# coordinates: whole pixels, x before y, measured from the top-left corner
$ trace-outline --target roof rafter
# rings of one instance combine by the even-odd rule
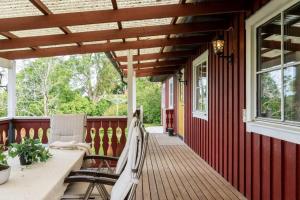
[[[207,32],[226,29],[229,26],[225,23],[195,23],[191,24],[164,25],[151,26],[147,27],[128,28],[120,30],[115,29],[113,30],[108,30],[85,32],[80,33],[60,34],[44,36],[27,37],[21,38],[15,38],[11,40],[0,40],[0,49],[6,49],[21,48],[31,46],[44,46],[62,44],[66,44],[80,42],[85,42],[107,40],[136,37],[151,36],[166,34],[190,33],[195,32]]]
[[[226,13],[240,12],[244,10],[243,4],[238,2],[233,4],[229,4],[225,2],[200,2],[202,3],[186,4],[181,5],[177,4],[154,6],[145,7],[127,8],[115,10],[109,10],[91,11],[59,14],[55,14],[44,16],[33,16],[13,18],[0,19],[0,32],[24,30],[44,28],[59,27],[90,24],[101,23],[105,23],[123,21],[139,20],[148,19],[172,17],[184,16],[203,15],[221,14]]]
[[[181,65],[186,63],[186,60],[185,59],[181,59],[181,60],[162,61],[154,62],[149,62],[137,64],[133,64],[133,67],[136,68],[141,69],[145,68],[149,68],[153,67],[153,68],[157,67],[172,66],[176,66]],[[127,65],[121,65],[120,68],[125,69],[127,68]]]
[[[171,51],[173,52],[168,52],[156,53],[148,54],[134,55],[133,57],[133,61],[151,60],[155,59],[172,58],[176,58],[187,57],[192,55],[196,52],[192,51]],[[120,56],[115,58],[115,60],[119,62],[127,62],[127,57],[125,56]]]
[[[45,57],[65,55],[79,54],[99,52],[103,52],[124,50],[142,48],[148,48],[166,46],[182,45],[186,45],[206,43],[211,41],[211,37],[205,36],[193,36],[195,37],[182,38],[162,39],[146,40],[142,40],[130,42],[117,42],[101,44],[86,45],[80,46],[74,46],[58,47],[39,49],[34,51],[28,50],[11,51],[5,52],[0,52],[0,57],[8,59],[20,59],[40,57]]]

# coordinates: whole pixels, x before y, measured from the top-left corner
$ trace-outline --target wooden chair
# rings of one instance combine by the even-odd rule
[[[72,190],[72,188],[66,191],[65,196],[61,199],[83,199],[88,200],[91,196],[94,200],[96,198],[117,200],[128,199],[133,199],[138,182],[141,175],[147,150],[149,133],[146,131],[140,122],[134,129],[132,138],[131,138],[128,156],[127,164],[122,172],[119,177],[103,177],[101,173],[97,172],[90,172],[73,174],[65,179],[65,183],[78,184],[87,183],[88,185],[85,191],[76,191]],[[109,185],[113,186],[110,195],[104,185]],[[94,193],[92,197],[92,193],[95,187],[98,192],[98,196],[94,195]],[[84,186],[80,185],[76,189],[82,190]],[[83,195],[78,195],[78,192]]]

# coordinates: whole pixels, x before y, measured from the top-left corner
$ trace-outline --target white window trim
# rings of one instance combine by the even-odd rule
[[[246,21],[246,87],[246,122],[247,132],[252,132],[298,144],[300,144],[300,127],[272,122],[268,121],[264,121],[256,119],[256,102],[257,98],[256,94],[257,90],[256,83],[256,69],[257,61],[256,54],[257,56],[256,41],[257,43],[256,30],[257,28],[285,10],[292,6],[298,2],[298,0],[272,0],[247,20]]]
[[[172,76],[169,80],[169,105],[169,109],[173,109],[174,107],[174,81]],[[171,95],[171,87],[170,86],[172,82],[172,90],[173,90]],[[170,100],[171,100],[170,96],[171,97],[172,96],[172,104],[171,101]]]
[[[195,84],[196,78],[196,66],[197,66],[204,61],[208,62],[207,63],[207,80],[209,79],[208,76],[209,76],[208,71],[209,71],[208,69],[209,65],[208,60],[208,50],[207,50],[198,57],[194,60],[193,59],[192,68],[192,73],[193,78],[192,82],[193,90],[193,94],[192,98],[193,108],[192,117],[203,119],[207,121],[208,121],[208,108],[209,104],[208,97],[209,90],[207,85],[207,103],[206,101],[207,108],[207,112],[203,112],[196,110],[196,82]],[[208,82],[207,83],[208,85]]]

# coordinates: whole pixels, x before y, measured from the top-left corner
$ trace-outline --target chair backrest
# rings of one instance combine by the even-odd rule
[[[133,169],[135,169],[136,165],[139,161],[138,159],[142,157],[140,155],[142,151],[143,142],[142,144],[142,134],[138,126],[135,126],[133,130],[132,137],[131,137],[127,163],[123,171],[115,184],[112,189],[111,194],[111,200],[123,200],[127,197],[135,183],[139,180],[136,179],[136,171],[135,173]]]
[[[141,152],[140,156],[137,160],[135,168],[132,170],[137,173],[135,175],[137,180],[139,180],[143,170],[144,162],[146,157],[148,145],[149,136],[149,132],[147,132],[143,125],[143,123],[140,123],[139,126],[140,132],[143,137],[143,143]],[[138,182],[135,182],[132,186],[130,191],[127,196],[126,200],[130,200],[134,199],[135,193],[137,186]]]
[[[70,115],[72,114],[66,114],[62,115],[53,115],[50,120],[50,138],[49,142],[50,144],[56,141],[61,141],[66,142],[71,141],[80,142],[84,142],[84,136],[86,132],[86,115],[82,114]]]
[[[129,149],[132,135],[133,135],[133,131],[136,125],[137,125],[137,121],[138,121],[137,117],[133,117],[133,118],[130,124],[128,131],[127,140],[122,152],[119,158],[115,169],[115,173],[120,175],[125,167],[127,161]]]

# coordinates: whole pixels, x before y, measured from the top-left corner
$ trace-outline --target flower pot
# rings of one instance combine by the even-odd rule
[[[5,181],[6,183],[10,175],[11,167],[4,165],[0,165],[0,185],[5,183]]]
[[[25,154],[21,154],[19,157],[20,161],[20,164],[23,165],[28,165],[32,164],[32,161],[26,159],[24,155]]]
[[[168,128],[167,131],[169,135],[170,136],[174,136],[174,129],[172,128]]]

